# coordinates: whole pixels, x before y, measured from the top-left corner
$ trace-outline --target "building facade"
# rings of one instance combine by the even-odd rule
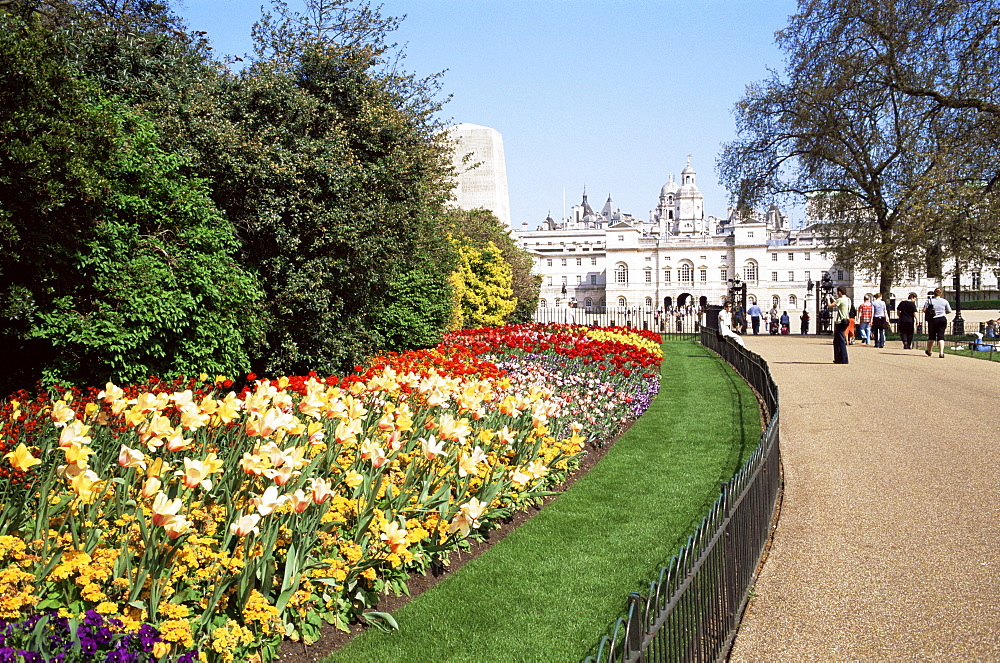
[[[820,282],[827,276],[834,287],[843,285],[852,299],[878,288],[877,280],[836,265],[813,224],[795,230],[776,206],[752,218],[741,218],[731,210],[725,219],[705,214],[704,199],[697,186],[697,174],[689,161],[676,183],[672,175],[662,187],[656,205],[645,222],[621,212],[610,197],[600,213],[594,213],[585,193],[568,217],[557,222],[550,216],[532,231],[525,225],[516,234],[521,245],[535,257],[537,273],[543,275],[539,309],[566,307],[595,311],[611,310],[664,311],[681,307],[723,303],[735,280],[746,285],[748,305],[754,302],[766,309],[815,311]],[[911,290],[922,295],[941,282],[915,273],[894,287],[893,299],[905,298]]]
[[[456,143],[453,164],[456,174],[456,185],[453,192],[455,206],[464,209],[487,208],[510,228],[511,221],[507,179],[502,135],[494,129],[468,123],[462,123],[447,129],[450,136]]]

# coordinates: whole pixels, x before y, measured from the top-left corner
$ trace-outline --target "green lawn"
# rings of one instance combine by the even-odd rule
[[[618,442],[595,468],[546,508],[497,545],[395,613],[401,630],[385,634],[371,629],[323,662],[453,661],[578,661],[588,655],[621,612],[628,592],[641,591],[683,543],[718,496],[720,483],[728,480],[758,443],[761,431],[757,401],[751,390],[728,366],[694,341],[665,342],[661,392],[647,413]]]

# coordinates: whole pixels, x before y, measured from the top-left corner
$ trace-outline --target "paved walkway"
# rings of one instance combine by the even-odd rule
[[[1000,364],[970,358],[925,356],[923,350],[903,351],[897,341],[880,350],[857,344],[849,347],[849,365],[833,365],[831,337],[803,336],[749,336],[746,345],[766,358],[780,390],[781,440],[786,485],[780,519],[772,547],[735,642],[731,661],[1000,661]]]

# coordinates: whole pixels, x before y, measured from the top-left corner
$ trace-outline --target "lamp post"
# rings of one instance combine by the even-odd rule
[[[955,274],[953,278],[955,293],[955,308],[956,314],[953,320],[952,334],[956,335],[964,335],[964,320],[961,311],[961,296],[960,273],[960,268],[956,262]]]
[[[832,333],[832,324],[831,326],[832,315],[825,306],[826,301],[832,293],[834,289],[833,281],[828,272],[824,272],[821,280],[817,285],[817,329],[818,333]]]
[[[808,300],[811,295],[814,288],[817,284],[810,279],[807,282],[806,288],[807,290],[803,306],[803,311],[804,313],[808,311]],[[818,295],[817,298],[817,316],[816,321],[817,325],[819,324],[818,315]]]

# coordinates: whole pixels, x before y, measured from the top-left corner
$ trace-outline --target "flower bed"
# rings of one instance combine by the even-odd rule
[[[654,333],[554,325],[526,325],[452,333],[434,350],[380,356],[349,376],[321,378],[315,375],[252,380],[239,394],[224,377],[101,389],[60,389],[52,395],[17,394],[0,407],[0,454],[0,619],[15,623],[45,615],[80,629],[82,615],[107,617],[109,633],[136,633],[153,626],[158,636],[144,640],[156,657],[189,657],[195,649],[206,661],[270,660],[283,636],[313,641],[323,621],[343,627],[386,591],[404,591],[407,574],[425,571],[493,522],[536,500],[576,465],[586,442],[605,440],[646,408],[658,389],[659,339]]]

